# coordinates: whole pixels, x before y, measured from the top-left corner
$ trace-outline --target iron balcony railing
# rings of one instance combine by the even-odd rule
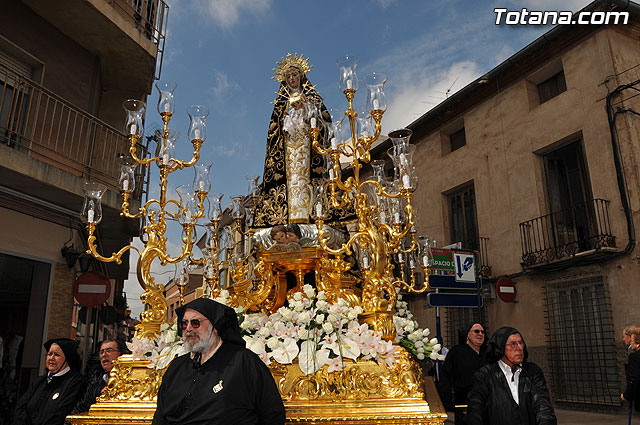
[[[601,199],[595,199],[575,206],[526,221],[520,224],[522,251],[522,261],[525,266],[530,266],[574,256],[578,253],[605,247],[615,247],[615,237],[611,234],[611,230],[608,209],[609,201]]]
[[[129,142],[123,133],[76,107],[64,99],[32,81],[15,75],[0,66],[0,142],[16,149],[27,152],[30,156],[74,175],[103,183],[115,190],[119,173],[117,156],[121,153],[127,153],[129,149]]]
[[[105,0],[110,4],[122,15],[126,17],[145,37],[153,42],[157,47],[157,63],[155,79],[159,79],[163,61],[163,55],[165,38],[169,7],[163,0]]]

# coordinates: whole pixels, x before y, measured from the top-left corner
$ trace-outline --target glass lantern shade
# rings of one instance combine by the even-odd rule
[[[95,182],[85,182],[83,190],[84,194],[84,200],[81,212],[81,219],[86,224],[90,223],[99,224],[102,218],[101,199],[106,190],[106,186]]]
[[[209,177],[211,164],[197,163],[194,167],[194,171],[193,192],[208,192],[211,187],[210,179]]]
[[[254,198],[260,195],[260,189],[258,181],[259,181],[260,177],[261,176],[247,176],[244,178],[246,178],[248,185],[248,196]]]
[[[384,85],[387,79],[386,74],[378,72],[372,72],[365,77],[365,82],[367,89],[367,109],[370,111],[386,111],[387,105],[386,97],[384,93]]]
[[[328,217],[327,198],[326,200],[325,186],[320,182],[314,182],[312,190],[312,196],[310,204],[310,216],[314,219],[325,219]]]
[[[170,159],[175,158],[175,145],[181,134],[177,131],[172,129],[168,129],[168,138],[161,137],[158,143],[155,156],[159,158],[162,165],[169,165]]]
[[[351,90],[356,91],[358,90],[358,78],[356,72],[356,68],[359,63],[358,59],[352,55],[346,55],[337,59],[336,62],[339,68],[340,77],[339,82],[339,86],[341,91]]]
[[[411,145],[408,145],[399,151],[395,146],[388,149],[388,154],[392,159],[394,164],[395,176],[394,176],[396,183],[400,188],[412,190],[416,188],[417,182],[417,175],[412,158],[415,151],[415,146]]]
[[[176,270],[174,280],[177,286],[181,286],[182,287],[186,286],[189,281],[189,268],[187,260],[183,260],[176,265]]]
[[[424,267],[430,267],[433,262],[432,243],[431,239],[425,236],[419,236],[418,239],[419,250],[422,264],[420,264]]]
[[[209,195],[210,203],[209,219],[213,221],[219,221],[222,217],[222,210],[221,201],[224,195],[217,193],[213,193]]]
[[[405,128],[394,130],[387,134],[392,141],[395,152],[400,152],[406,150],[407,146],[409,146],[409,141],[412,135],[412,130]]]
[[[357,138],[365,138],[373,136],[375,133],[374,126],[372,122],[372,118],[368,111],[364,108],[359,108],[357,111],[356,123],[357,125]]]
[[[232,207],[232,211],[231,213],[233,218],[236,219],[242,219],[245,215],[245,210],[242,200],[243,202],[243,197],[239,196],[233,196],[235,197],[231,197],[233,203]]]
[[[120,171],[118,186],[121,191],[129,191],[131,192],[135,190],[135,172],[137,164],[122,163],[119,167]]]
[[[193,185],[181,185],[176,188],[176,191],[179,197],[180,202],[182,206],[181,214],[178,221],[180,222],[180,224],[192,223],[197,219],[198,213],[197,204],[194,196]]]
[[[162,116],[167,114],[172,115],[175,111],[175,103],[174,92],[177,87],[176,83],[172,81],[168,81],[158,81],[155,85],[159,93],[158,107],[158,111]]]
[[[124,101],[122,105],[126,112],[125,134],[130,135],[134,135],[139,138],[143,136],[144,132],[144,119],[146,108],[146,106],[144,102],[137,100],[130,99],[125,101]]]
[[[322,124],[321,109],[320,104],[313,103],[309,103],[311,104],[306,105],[306,119],[309,124],[310,128],[319,128]]]
[[[198,105],[194,105],[187,108],[187,112],[190,118],[190,123],[188,132],[188,136],[189,140],[195,140],[206,141],[206,119],[208,116],[210,111],[206,106]]]
[[[329,109],[328,112],[331,118],[331,122],[328,122],[327,125],[329,129],[329,137],[331,149],[337,149],[343,142],[342,130],[342,126],[345,115],[345,111],[342,109]]]

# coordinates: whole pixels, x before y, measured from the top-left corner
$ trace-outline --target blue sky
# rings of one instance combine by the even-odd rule
[[[307,75],[324,99],[328,108],[346,108],[347,103],[338,87],[338,69],[334,60],[341,55],[352,54],[359,58],[358,74],[361,81],[371,70],[388,74],[385,90],[389,106],[383,120],[383,133],[406,126],[453,93],[490,70],[537,38],[552,27],[495,25],[494,7],[548,11],[577,10],[590,3],[585,0],[554,1],[548,0],[454,0],[443,2],[408,0],[293,1],[289,0],[167,0],[170,8],[161,79],[176,81],[176,113],[170,125],[185,135],[188,127],[187,107],[193,104],[206,104],[211,110],[207,123],[207,139],[201,150],[201,161],[211,164],[212,191],[225,193],[224,205],[229,203],[229,196],[247,194],[246,175],[262,175],[267,128],[278,83],[272,79],[275,62],[288,53],[303,53],[313,67]],[[156,89],[148,99],[147,130],[161,123],[156,108]],[[138,299],[140,286],[129,282],[125,288],[134,316],[141,310]],[[170,176],[170,191],[178,185],[192,183],[193,170],[185,170]],[[190,159],[191,145],[182,137],[176,149],[179,159]],[[172,270],[155,268],[158,282],[163,283],[173,276]],[[179,242],[179,232],[172,227],[168,234],[171,241]],[[356,95],[355,104],[364,104],[366,96],[362,89]],[[157,172],[151,180],[151,196],[157,194]],[[172,244],[170,249],[177,253],[177,246]]]

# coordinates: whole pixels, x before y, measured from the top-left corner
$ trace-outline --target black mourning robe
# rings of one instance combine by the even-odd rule
[[[443,403],[447,411],[454,411],[454,405],[466,405],[468,400],[468,394],[472,387],[474,382],[474,375],[480,368],[486,364],[485,352],[486,350],[483,345],[478,353],[466,343],[454,346],[447,354],[443,365],[440,372],[440,381],[438,387]]]
[[[153,425],[189,425],[193,424],[222,425],[230,424],[239,425],[282,425],[285,421],[285,412],[283,403],[273,378],[268,368],[255,353],[239,345],[223,342],[217,352],[202,365],[196,364],[188,354],[174,359],[164,375],[157,399],[157,408],[153,421]]]
[[[635,406],[636,411],[640,411],[640,351],[633,351],[629,356],[629,364],[625,367],[626,379],[626,388],[623,394],[625,399]]]
[[[15,425],[63,425],[66,416],[72,411],[74,406],[84,393],[85,389],[85,380],[79,371],[69,370],[66,374],[52,377],[51,382],[47,383],[46,375],[38,378],[32,383],[27,391],[18,401],[16,405],[13,423]]]

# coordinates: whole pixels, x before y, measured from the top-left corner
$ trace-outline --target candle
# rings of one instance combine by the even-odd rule
[[[93,209],[89,209],[87,213],[87,219],[90,223],[94,222],[94,213]]]
[[[352,83],[351,79],[347,79],[346,83],[347,89],[352,89]]]
[[[322,205],[321,203],[317,203],[315,206],[316,214],[317,217],[322,217],[323,213]]]
[[[200,137],[200,133],[201,134],[200,130],[196,128],[194,131],[194,139],[198,139],[199,141]]]
[[[368,269],[369,267],[369,258],[365,256],[365,257],[362,258],[363,266],[364,269]]]
[[[401,165],[405,165],[404,166],[408,165],[408,163],[407,158],[405,154],[401,154],[399,155],[400,159]]]
[[[331,148],[334,150],[336,150],[338,146],[337,141],[335,137],[334,136],[331,140]]]
[[[402,178],[404,188],[407,189],[411,188],[411,184],[409,175],[405,174]]]
[[[125,179],[122,183],[122,189],[123,191],[127,191],[129,187],[129,183],[127,179]]]
[[[200,180],[199,183],[199,189],[200,191],[204,191],[204,181]]]
[[[430,263],[428,255],[424,255],[426,256],[423,256],[423,266],[425,267],[429,267],[429,261]]]
[[[380,109],[379,105],[379,101],[378,99],[374,99],[373,102],[373,108],[374,110],[378,110]]]
[[[165,102],[167,103],[164,103],[164,112],[166,113],[170,113],[171,109],[171,106],[169,102]]]
[[[311,121],[311,128],[317,128],[317,125],[316,118],[311,118],[310,123]]]
[[[137,131],[137,126],[135,123],[131,125],[130,132],[131,135],[135,135]]]
[[[394,221],[395,223],[399,223],[401,222],[400,218],[400,214],[397,212],[395,212],[394,215]]]
[[[329,177],[332,181],[333,180],[335,175],[334,172],[333,168],[329,168]]]
[[[167,165],[169,161],[169,155],[165,153],[162,158],[162,163],[163,165]]]

